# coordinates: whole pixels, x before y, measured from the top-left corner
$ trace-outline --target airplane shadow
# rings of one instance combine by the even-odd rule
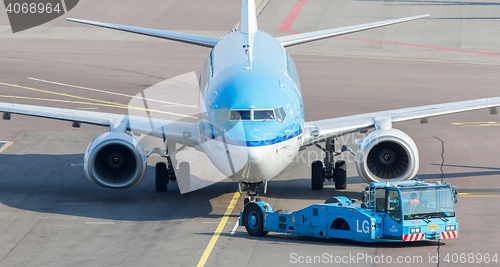
[[[445,179],[461,178],[470,177],[478,177],[485,176],[500,175],[500,168],[489,167],[477,166],[455,165],[444,164],[443,167],[447,167],[444,173],[444,177],[441,173],[431,174],[423,174],[417,175],[417,177],[424,180],[429,179],[441,179],[442,176]],[[448,172],[450,168],[474,169],[477,171],[469,172]],[[441,164],[429,164],[435,166],[441,166]]]
[[[229,182],[221,182],[196,191],[181,195],[177,184],[169,183],[168,192],[156,192],[154,185],[154,175],[155,171],[153,166],[147,166],[146,176],[142,183],[133,188],[120,190],[104,188],[95,185],[86,178],[83,171],[83,154],[55,155],[28,154],[18,155],[0,154],[0,202],[13,208],[37,212],[96,218],[107,220],[145,221],[182,219],[200,217],[209,217],[213,209],[210,200],[227,193],[235,192],[238,184]]]
[[[210,218],[219,218],[220,214],[210,215],[213,210],[211,200],[225,194],[236,192],[238,184],[228,179],[190,193],[181,195],[177,184],[169,184],[168,192],[162,193],[156,192],[154,188],[154,167],[148,165],[145,179],[141,184],[133,188],[121,190],[103,188],[95,185],[86,178],[83,172],[83,154],[46,155],[42,154],[26,154],[22,155],[6,154],[0,154],[0,202],[12,208],[44,213],[48,213],[113,220],[144,221],[186,219],[199,217]],[[267,194],[263,195],[263,199],[302,200],[313,200],[320,203],[333,196],[345,196],[349,198],[361,199],[362,182],[359,177],[348,177],[348,190],[335,190],[333,183],[326,183],[324,189],[319,191],[310,190],[310,178],[300,178],[288,177],[284,179],[277,179],[270,182]],[[449,167],[475,168],[485,170],[478,172],[445,173],[445,178],[471,177],[500,174],[500,168],[492,168],[468,166],[458,166],[450,165]],[[439,179],[441,174],[418,175],[422,179]]]

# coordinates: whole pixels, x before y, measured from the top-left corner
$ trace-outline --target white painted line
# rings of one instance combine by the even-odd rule
[[[196,105],[189,105],[159,100],[134,96],[118,93],[107,91],[96,89],[91,88],[72,85],[57,82],[44,80],[30,77],[28,77],[28,79],[47,83],[53,84],[70,87],[80,89],[88,90],[103,93],[109,94],[126,97],[133,98],[137,98],[148,101],[152,101],[157,102],[179,106],[194,108],[198,108],[197,107]]]
[[[116,223],[114,222],[85,222],[85,224],[90,225],[113,225]]]
[[[234,235],[236,230],[237,230],[237,228],[239,225],[238,221],[236,224],[235,222],[235,225],[232,230],[230,234],[230,235]]]

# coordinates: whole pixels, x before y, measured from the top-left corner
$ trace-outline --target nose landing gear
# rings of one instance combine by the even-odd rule
[[[259,188],[258,188],[260,184],[263,184],[263,182],[259,182],[257,183],[241,183],[243,184],[248,188],[247,193],[247,198],[244,199],[244,206],[245,206],[250,203],[256,202],[260,202],[261,200],[262,199],[258,198],[259,192]]]

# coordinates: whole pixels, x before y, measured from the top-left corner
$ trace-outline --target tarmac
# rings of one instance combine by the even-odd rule
[[[457,214],[460,230],[460,238],[434,242],[371,244],[319,239],[272,233],[260,238],[250,236],[243,227],[236,226],[239,214],[243,207],[243,196],[237,196],[237,183],[227,180],[181,196],[177,185],[169,185],[167,194],[154,191],[154,165],[160,158],[149,157],[146,178],[139,186],[126,190],[115,190],[98,187],[85,178],[82,165],[86,146],[98,135],[108,129],[87,124],[75,129],[67,122],[13,115],[11,121],[0,120],[0,266],[284,266],[305,265],[308,258],[313,262],[309,265],[334,265],[336,256],[350,258],[343,266],[450,266],[464,254],[468,261],[462,265],[490,266],[495,264],[477,260],[488,252],[491,258],[499,253],[500,221],[500,166],[498,158],[500,143],[500,117],[483,110],[432,118],[425,124],[415,121],[393,124],[413,138],[419,148],[420,170],[417,176],[423,180],[449,182],[459,187]],[[430,18],[288,48],[300,74],[307,121],[399,108],[500,96],[499,2],[401,1],[362,1],[264,0],[258,20],[260,28],[276,36],[430,13]],[[16,103],[126,114],[129,98],[117,94],[135,95],[158,82],[194,71],[198,74],[210,50],[206,48],[92,27],[65,21],[66,15],[35,28],[12,34],[6,16],[0,16],[0,101]],[[66,17],[218,36],[223,36],[239,22],[240,1],[213,1],[201,3],[193,0],[147,1],[90,1],[81,1]],[[322,156],[317,148],[311,147],[301,152],[294,163],[268,185],[267,193],[261,197],[275,209],[296,210],[342,195],[359,199],[364,184],[357,175],[353,156],[345,154],[341,155],[348,163],[348,189],[336,192],[333,183],[326,183],[323,191],[312,191],[310,187],[310,163]],[[365,135],[358,133],[338,139],[340,144],[351,144]],[[233,197],[238,197],[234,209],[230,209]],[[87,88],[115,93],[102,93]]]

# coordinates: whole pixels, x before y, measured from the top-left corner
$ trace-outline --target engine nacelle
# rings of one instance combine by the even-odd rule
[[[405,133],[396,129],[375,130],[364,138],[356,154],[356,165],[359,176],[367,183],[375,182],[398,181],[411,179],[417,174],[419,167],[419,155],[417,147],[413,140]]]
[[[89,145],[86,151],[84,159],[84,170],[87,177],[96,184],[104,187],[121,189],[128,188],[138,185],[144,179],[146,168],[146,156],[143,148],[136,138],[124,132],[107,132],[96,137]]]

